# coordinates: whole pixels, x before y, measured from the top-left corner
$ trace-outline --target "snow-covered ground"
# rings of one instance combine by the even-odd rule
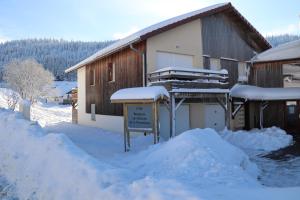
[[[3,198],[14,199],[16,195],[21,199],[179,199],[225,199],[298,199],[300,194],[300,183],[288,181],[290,172],[300,174],[299,159],[291,160],[280,166],[271,160],[259,157],[257,152],[264,153],[289,145],[292,137],[275,128],[252,132],[245,132],[233,133],[229,131],[225,131],[220,134],[211,129],[196,129],[188,131],[173,139],[153,146],[153,136],[135,135],[132,140],[133,145],[130,152],[124,153],[122,135],[96,128],[71,124],[71,107],[43,104],[34,104],[32,111],[33,120],[38,122],[41,126],[36,123],[24,120],[20,114],[5,110],[0,110],[0,154],[0,199],[2,192],[1,186],[7,188],[8,194],[4,193]],[[278,182],[287,181],[284,188]],[[274,171],[278,172],[276,183],[274,176]],[[0,106],[5,104],[1,99],[0,93]],[[281,173],[285,170],[289,173]]]

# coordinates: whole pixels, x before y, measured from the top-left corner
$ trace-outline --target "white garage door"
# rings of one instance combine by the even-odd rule
[[[225,112],[223,108],[218,104],[206,104],[205,107],[205,127],[210,128],[212,128],[219,131],[224,129],[225,125]]]
[[[164,52],[156,52],[156,63],[157,69],[159,69],[167,67],[193,67],[193,56],[189,55],[180,54]]]
[[[180,106],[176,112],[176,132],[175,130],[176,135],[178,135],[183,132],[190,129],[189,122],[189,105],[184,104]],[[169,112],[166,106],[160,106],[160,117],[159,115],[160,123],[160,135],[164,140],[168,140],[170,135],[170,127]]]

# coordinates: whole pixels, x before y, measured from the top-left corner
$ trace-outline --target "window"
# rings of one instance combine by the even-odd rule
[[[249,68],[247,67],[247,63],[245,62],[238,62],[238,82],[243,82],[247,83],[248,82]]]
[[[210,69],[210,56],[208,55],[203,55],[203,68],[206,69]]]
[[[110,82],[114,82],[115,80],[115,64],[113,63],[108,63],[108,81]]]
[[[210,58],[210,69],[213,70],[220,70],[221,68],[221,66],[220,59],[214,58]]]
[[[90,85],[93,86],[95,85],[95,69],[93,68],[94,69],[90,69],[90,76],[89,74]]]

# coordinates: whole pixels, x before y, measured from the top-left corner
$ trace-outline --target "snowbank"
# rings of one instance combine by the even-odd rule
[[[281,148],[283,148],[289,145],[293,142],[293,136],[289,135],[283,130],[279,128],[275,127],[270,127],[272,128],[266,128],[261,130],[257,129],[254,129],[250,131],[242,131],[244,130],[234,132],[229,130],[225,130],[221,132],[221,136],[226,140],[232,144],[241,148],[248,149],[257,150],[270,151],[277,150]]]
[[[185,132],[165,143],[153,146],[146,150],[139,153],[134,159],[130,166],[135,171],[142,176],[146,175],[154,177],[162,177],[170,179],[175,178],[189,184],[193,184],[198,187],[207,187],[219,185],[234,186],[248,186],[259,185],[256,179],[258,172],[256,165],[250,162],[247,155],[237,148],[228,143],[224,140],[212,129],[194,129]]]
[[[0,170],[10,183],[15,185],[18,198],[23,199],[96,199],[102,198],[107,199],[174,199],[195,198],[196,190],[190,188],[204,187],[215,185],[232,186],[259,185],[255,179],[249,174],[256,174],[256,166],[250,163],[247,156],[241,151],[220,138],[216,132],[210,129],[203,130],[199,129],[187,132],[167,142],[153,146],[136,154],[129,154],[121,153],[116,158],[109,157],[115,161],[96,160],[78,148],[64,134],[45,134],[42,128],[35,123],[24,120],[18,113],[4,110],[0,110],[0,165]],[[185,182],[193,186],[186,189]]]
[[[274,189],[270,190],[260,186],[256,179],[257,175],[256,165],[252,164],[244,153],[224,140],[213,129],[197,129],[186,132],[166,142],[151,146],[144,150],[137,152],[123,153],[120,146],[122,142],[122,137],[110,137],[119,140],[114,143],[110,143],[106,136],[113,133],[98,134],[99,129],[94,131],[103,142],[104,146],[99,145],[98,153],[103,155],[101,148],[105,148],[109,145],[115,146],[113,154],[100,156],[98,161],[76,146],[63,134],[45,133],[41,127],[35,123],[24,120],[20,114],[5,110],[0,110],[0,175],[4,176],[8,183],[12,183],[19,199],[76,199],[90,199],[131,199],[135,200],[146,199],[173,199],[219,199],[230,200],[237,196],[241,199],[252,199],[247,197],[249,193],[260,199],[264,199],[261,193],[273,199],[277,197],[286,197],[286,192],[294,199],[298,199],[299,188],[291,189]],[[86,129],[82,126],[82,137],[86,137]],[[81,139],[77,133],[75,138]],[[75,132],[80,131],[78,127]],[[88,141],[85,145],[89,145]]]
[[[119,195],[109,192],[109,186],[114,182],[119,180],[118,174],[112,166],[94,160],[71,143],[66,136],[59,134],[50,134],[46,135],[40,127],[27,121],[22,119],[20,115],[6,111],[0,110],[0,130],[2,130],[0,136],[0,170],[11,183],[15,184],[19,199],[95,199],[96,196],[104,196],[114,197]]]

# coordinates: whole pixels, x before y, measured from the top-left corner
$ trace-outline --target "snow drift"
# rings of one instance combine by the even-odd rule
[[[210,129],[203,130],[199,129],[188,131],[177,137],[167,142],[151,146],[147,149],[138,153],[123,153],[101,160],[96,160],[78,148],[64,134],[46,134],[40,126],[33,122],[26,121],[17,113],[5,110],[0,110],[0,171],[10,183],[14,183],[19,199],[131,199],[197,199],[199,188],[205,188],[211,186],[234,186],[238,187],[249,186],[260,186],[256,179],[257,170],[255,165],[250,162],[248,158],[242,151],[226,142],[214,131]]]
[[[258,185],[256,179],[258,172],[256,165],[250,162],[248,156],[239,149],[228,143],[219,136],[217,132],[212,129],[194,129],[185,132],[167,142],[152,146],[147,150],[140,152],[134,159],[133,163],[129,164],[131,168],[142,176],[149,175],[153,177],[162,177],[171,179],[174,178],[179,179],[189,184],[193,184],[198,187],[209,187],[213,185],[239,186],[252,185]]]
[[[270,127],[272,128],[258,129],[254,129],[250,131],[244,131],[242,130],[234,132],[229,130],[225,130],[220,133],[223,138],[232,144],[241,148],[246,149],[258,150],[267,151],[272,151],[280,149],[292,144],[293,140],[293,136],[289,135],[283,130],[279,128],[275,127]]]

